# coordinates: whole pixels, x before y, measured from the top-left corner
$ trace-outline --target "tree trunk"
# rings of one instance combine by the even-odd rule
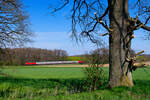
[[[127,20],[129,15],[128,10],[128,0],[108,0],[108,4],[110,7],[109,13],[110,27],[112,30],[112,31],[109,37],[109,54],[110,52],[109,61],[110,66],[109,69],[109,87],[124,86],[129,86],[129,87],[133,86],[132,75],[131,71],[129,67],[129,63],[126,60],[127,56],[129,59],[130,55],[130,46],[131,42],[129,41],[130,37],[130,34],[128,34],[128,20]]]

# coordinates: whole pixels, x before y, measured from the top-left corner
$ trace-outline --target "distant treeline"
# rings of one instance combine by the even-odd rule
[[[97,63],[102,64],[108,64],[109,62],[109,49],[107,48],[98,48],[100,49],[96,49],[86,54],[73,56],[71,56],[67,57],[71,60],[80,60],[85,62],[86,63],[95,63],[99,64]],[[136,62],[141,62],[150,61],[150,54],[142,54],[138,56],[137,57]],[[136,53],[132,48],[130,52],[131,53],[131,57],[135,57],[136,55]]]
[[[14,48],[12,49],[8,48],[6,49],[1,49],[0,52],[0,65],[24,65],[26,61],[27,62],[36,62],[41,61],[39,62],[46,61],[85,61],[83,62],[88,63],[92,60],[91,59],[97,60],[97,62],[104,63],[108,63],[109,51],[109,50],[104,48],[98,49],[95,50],[90,52],[87,54],[71,56],[68,56],[67,51],[63,50],[55,49],[57,50],[51,50],[36,48]]]
[[[84,63],[94,63],[92,62],[97,63],[105,64],[103,63],[109,63],[109,50],[106,48],[99,48],[101,49],[96,49],[86,54],[71,56],[69,56],[68,59],[76,61],[80,61],[78,60],[84,61]]]
[[[109,63],[109,49],[105,48],[102,48],[94,50],[86,54],[81,55],[69,56],[68,57],[67,51],[58,49],[52,50],[43,49],[37,48],[14,48],[12,49],[8,48],[6,49],[1,49],[0,52],[0,65],[24,65],[26,61],[27,62],[36,62],[41,61],[39,62],[46,61],[84,61],[84,63],[100,63],[104,64]],[[145,61],[150,61],[150,55],[145,54],[140,56],[139,56],[137,60],[138,62]],[[135,55],[135,53],[133,49],[131,52],[131,56],[134,57]]]
[[[9,49],[11,48],[7,49],[9,48],[5,49],[1,49],[0,52],[0,65],[22,65],[26,63],[24,62],[28,62],[43,61],[54,61],[63,60],[67,60],[67,56],[68,56],[67,52],[64,50],[55,49],[57,50],[51,50],[36,48],[17,48]]]

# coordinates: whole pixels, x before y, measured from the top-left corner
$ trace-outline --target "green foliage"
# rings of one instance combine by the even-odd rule
[[[148,61],[146,57],[143,55],[139,56],[138,56],[136,60],[137,62],[141,62]]]
[[[90,65],[90,67],[86,67],[84,70],[84,71],[86,78],[86,82],[87,88],[88,86],[90,91],[91,91],[99,89],[101,86],[102,88],[102,86],[104,82],[104,74],[103,70],[99,65],[93,64],[94,65]]]
[[[86,80],[87,83],[86,83],[90,90],[91,91],[99,89],[103,84],[104,82],[104,73],[102,68],[101,68],[103,63],[101,58],[99,54],[97,53],[99,52],[93,52],[89,58],[88,60],[89,64],[89,67],[86,67],[84,70],[84,71],[86,78],[87,82]]]
[[[147,69],[147,73],[142,69],[138,69],[134,72],[133,73],[133,78],[135,85],[133,88],[121,87],[119,87],[111,89],[107,89],[107,83],[97,90],[90,93],[88,89],[87,90],[88,85],[85,82],[85,77],[83,72],[83,68],[58,68],[38,67],[32,67],[30,66],[26,67],[22,66],[12,67],[6,67],[8,66],[4,67],[3,72],[4,72],[10,75],[12,77],[8,77],[0,76],[0,100],[149,100],[150,96],[150,79],[149,75],[150,73],[149,69]],[[102,68],[105,73],[104,75],[104,79],[107,80],[108,72],[108,68]]]
[[[67,59],[69,61],[82,61],[82,58],[77,56],[68,56]]]
[[[88,59],[87,55],[84,55],[80,56],[68,56],[67,59],[69,61],[84,61],[84,63],[88,63],[89,57]]]

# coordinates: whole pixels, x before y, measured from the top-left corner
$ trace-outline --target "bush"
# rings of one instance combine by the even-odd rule
[[[98,54],[96,53],[92,54],[92,55],[89,59],[89,67],[86,67],[84,70],[84,71],[86,78],[86,84],[89,88],[90,91],[96,90],[103,85],[104,81],[104,72],[102,68],[102,64],[103,65],[101,61],[100,62],[100,58]]]
[[[93,64],[94,65],[90,65],[90,67],[86,67],[84,70],[84,72],[86,76],[86,82],[87,88],[88,86],[90,91],[96,90],[102,86],[104,81],[104,77],[103,70],[99,65]]]

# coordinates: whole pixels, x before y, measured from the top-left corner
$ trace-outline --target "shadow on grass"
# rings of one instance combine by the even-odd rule
[[[21,86],[28,86],[34,88],[39,88],[37,89],[44,88],[54,88],[56,87],[61,88],[68,87],[66,88],[76,89],[82,91],[86,91],[84,90],[89,87],[86,87],[87,83],[86,85],[86,80],[84,79],[74,79],[76,78],[70,79],[36,79],[20,78],[4,77],[0,77],[0,83],[10,83],[14,85]],[[150,80],[134,80],[134,87],[137,88],[137,87],[141,88],[146,87],[150,87]],[[98,88],[101,89],[107,88],[107,80],[105,80],[104,85],[105,86]]]
[[[113,93],[118,94],[125,93],[129,93],[139,95],[146,96],[150,96],[150,80],[134,80],[134,86],[132,87],[125,87],[123,86],[117,87],[110,89],[109,90]]]
[[[45,92],[48,96],[49,94],[50,96],[51,90],[55,90],[52,92],[56,92],[56,88],[58,91],[58,92],[54,94],[54,93],[51,95],[61,95],[67,93],[65,92],[69,92],[69,94],[75,93],[88,92],[89,92],[89,88],[86,82],[86,80],[82,79],[34,79],[18,78],[4,77],[0,77],[0,92],[2,97],[6,97],[6,94],[11,95],[12,91],[12,89],[16,89],[18,91],[17,89],[19,89],[20,92],[21,90],[21,88],[27,87],[29,87],[24,90],[22,88],[22,92],[21,97],[22,95],[23,94],[28,95],[27,93],[29,89],[33,89],[35,93],[35,95],[39,95],[40,92],[38,91],[42,91],[43,89],[47,90],[44,92],[42,92],[42,96]],[[150,80],[134,80],[135,86],[133,88],[123,87],[119,87],[111,89],[109,89],[111,92],[120,94],[121,93],[127,93],[125,92],[129,91],[133,93],[141,95],[142,94],[146,95],[150,95]],[[107,89],[107,82],[106,80],[102,87],[97,88],[100,90]],[[5,86],[4,84],[8,84],[10,86]],[[2,84],[4,85],[2,88]],[[48,92],[50,93],[46,93]]]
[[[4,77],[0,77],[0,84],[5,83],[9,83],[13,85],[13,86],[17,86],[17,87],[21,86],[25,86],[38,89],[41,89],[46,88],[44,89],[48,88],[46,89],[56,88],[61,89],[65,88],[68,90],[66,91],[78,92],[82,92],[89,91],[89,88],[87,84],[85,79],[34,79],[20,78]],[[104,87],[99,87],[99,89],[103,89],[102,88],[104,89],[106,87],[102,86]]]
[[[134,86],[132,89],[133,92],[137,94],[141,94],[150,95],[150,80],[134,80],[135,85]]]
[[[75,93],[84,92],[82,91],[87,91],[86,87],[85,86],[85,80],[81,79],[32,79],[20,78],[4,77],[0,77],[0,97],[8,97],[12,95],[13,95],[13,93],[17,92],[17,96],[18,97],[28,97],[28,95],[33,94],[36,96],[43,95],[45,95],[46,94],[47,96],[52,95],[54,96],[59,95],[64,95],[66,92],[70,94]],[[16,91],[20,91],[18,92]]]

